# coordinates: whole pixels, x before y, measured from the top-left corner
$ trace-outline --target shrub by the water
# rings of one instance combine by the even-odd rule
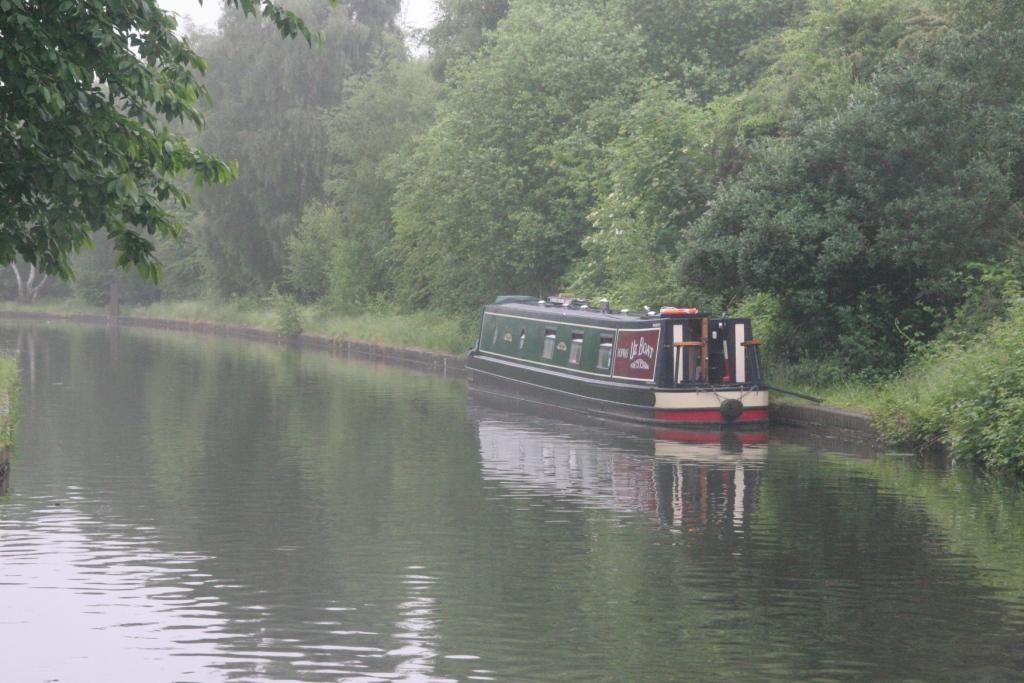
[[[992,323],[981,335],[962,345],[948,345],[934,351],[911,366],[900,380],[884,393],[875,416],[876,424],[886,438],[895,443],[916,447],[940,444],[948,446],[956,456],[974,461],[991,468],[1006,470],[1024,477],[1024,299],[1018,299],[1010,308],[1006,318]]]
[[[277,332],[288,337],[295,337],[301,334],[303,330],[302,320],[298,308],[298,304],[294,298],[280,293],[275,284],[270,290],[269,301],[273,309],[275,318],[274,327]]]
[[[9,356],[0,356],[0,447],[8,446],[13,443],[18,420],[18,395],[19,381],[17,360]]]

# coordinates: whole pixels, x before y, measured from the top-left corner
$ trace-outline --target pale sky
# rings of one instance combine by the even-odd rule
[[[161,6],[178,14],[180,22],[187,18],[194,22],[197,26],[212,30],[216,27],[216,23],[221,13],[221,4],[219,0],[206,0],[200,5],[199,0],[158,0]],[[435,14],[434,0],[403,0],[400,21],[401,26],[408,30],[427,28],[432,24]]]

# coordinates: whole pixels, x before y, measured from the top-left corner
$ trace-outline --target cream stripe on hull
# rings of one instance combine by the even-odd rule
[[[723,390],[692,392],[681,392],[655,391],[655,409],[672,410],[701,409],[718,409],[722,401],[729,399],[737,399],[741,400],[745,408],[763,408],[768,406],[768,391],[760,391],[728,390]]]

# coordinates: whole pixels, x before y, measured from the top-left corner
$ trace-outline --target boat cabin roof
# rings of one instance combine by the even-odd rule
[[[613,328],[645,328],[660,324],[663,319],[680,319],[710,317],[700,313],[664,315],[652,309],[653,316],[644,310],[627,312],[613,311],[603,312],[597,308],[573,301],[567,302],[557,302],[519,297],[500,297],[498,302],[485,306],[485,313],[543,320],[566,324],[577,324]]]

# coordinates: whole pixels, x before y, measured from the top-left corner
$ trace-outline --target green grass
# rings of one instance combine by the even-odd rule
[[[308,317],[310,331],[316,331],[336,337],[362,340],[399,346],[464,354],[473,346],[477,332],[476,322],[470,325],[467,321],[428,312],[404,314],[364,314],[346,317]]]
[[[800,374],[789,371],[785,368],[778,369],[768,368],[767,373],[767,382],[773,386],[808,395],[821,399],[825,405],[866,413],[872,413],[880,408],[879,395],[884,382],[876,380],[871,381],[855,377],[842,379],[831,382],[816,381]],[[780,392],[770,392],[773,401],[803,403],[802,399]]]
[[[379,311],[348,315],[327,312],[317,306],[296,306],[303,332],[386,345],[460,354],[467,352],[472,345],[476,334],[475,322],[471,328],[464,320],[435,312],[402,313]],[[122,315],[183,320],[207,320],[271,330],[280,329],[280,312],[269,304],[245,302],[232,302],[180,301],[176,302],[160,302],[142,307],[122,308]]]
[[[385,345],[459,354],[463,354],[471,348],[477,333],[477,321],[436,312],[401,313],[382,310],[350,315],[332,313],[317,306],[295,306],[303,332]],[[212,321],[274,331],[281,330],[281,304],[243,299],[229,302],[218,302],[198,300],[159,302],[144,306],[121,306],[123,316],[195,321]],[[81,314],[107,315],[106,309],[87,305],[74,300],[47,300],[33,305],[1,304],[0,309],[51,313],[60,315]]]
[[[61,315],[85,314],[92,315],[108,315],[108,308],[93,306],[74,299],[44,299],[43,301],[32,304],[23,304],[12,301],[0,301],[0,311],[21,311]]]
[[[942,444],[949,447],[955,455],[971,460],[993,470],[1003,470],[1024,478],[1024,298],[1013,303],[1005,320],[997,320],[974,339],[958,344],[936,344],[907,368],[899,379],[885,387],[879,398],[879,409],[874,412],[875,423],[888,441],[914,447]]]
[[[879,395],[882,388],[893,380],[849,374],[833,361],[806,361],[799,363],[786,363],[773,359],[769,352],[764,359],[766,379],[771,386],[816,397],[830,406],[867,413],[871,413],[879,408]],[[802,403],[802,399],[779,392],[771,392],[772,400],[793,403]]]

